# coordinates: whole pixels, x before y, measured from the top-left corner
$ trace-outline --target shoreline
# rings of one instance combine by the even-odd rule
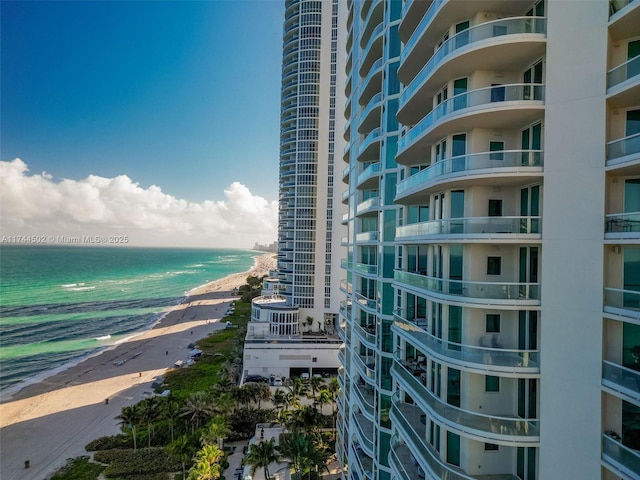
[[[101,436],[114,434],[120,431],[115,418],[123,407],[141,400],[155,378],[162,375],[178,360],[188,359],[187,345],[224,327],[222,320],[230,302],[234,300],[233,288],[243,285],[248,275],[262,276],[275,266],[274,254],[258,252],[251,270],[230,275],[189,290],[186,298],[163,314],[150,327],[98,352],[94,352],[75,364],[9,394],[5,390],[0,397],[2,448],[0,452],[0,477],[4,479],[39,480],[51,474],[69,458],[85,455],[84,446],[90,441]],[[24,469],[24,463],[29,459],[30,469]]]
[[[173,311],[188,302],[190,296],[197,294],[201,290],[206,290],[213,284],[220,282],[224,283],[228,281],[232,281],[232,277],[239,275],[244,275],[243,280],[256,269],[260,269],[259,259],[268,255],[273,255],[268,253],[262,253],[253,257],[254,262],[250,269],[243,272],[230,274],[218,279],[196,286],[185,292],[178,302],[172,305],[165,307],[164,310],[157,312],[151,320],[139,330],[133,332],[118,340],[111,344],[101,346],[91,351],[81,354],[74,358],[51,369],[43,371],[22,380],[1,390],[0,391],[0,406],[4,403],[12,400],[14,396],[24,389],[42,382],[56,375],[63,373],[67,370],[71,369],[92,358],[107,353],[116,348],[121,344],[132,340],[150,330],[154,329],[168,315]],[[3,426],[0,420],[0,428]]]

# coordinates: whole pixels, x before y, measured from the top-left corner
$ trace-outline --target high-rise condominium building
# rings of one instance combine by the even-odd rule
[[[461,0],[348,1],[345,156],[347,248],[339,332],[343,340],[338,448],[340,459],[348,463],[347,477],[357,479],[604,480],[640,478],[640,0],[465,1]]]
[[[326,324],[333,324],[339,308],[339,289],[340,251],[339,222],[343,212],[342,203],[334,201],[339,186],[334,184],[336,150],[342,151],[344,143],[341,137],[344,122],[342,111],[344,92],[340,85],[344,84],[344,28],[338,28],[340,11],[346,12],[346,6],[335,0],[286,0],[283,36],[282,89],[281,95],[280,186],[278,244],[278,268],[282,288],[281,293],[286,299],[288,305],[299,307],[305,328],[323,329]]]

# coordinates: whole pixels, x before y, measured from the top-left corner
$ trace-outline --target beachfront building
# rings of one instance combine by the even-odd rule
[[[334,183],[336,151],[341,152],[344,147],[342,106],[344,102],[344,91],[337,86],[344,84],[345,32],[344,23],[346,4],[337,0],[286,0],[283,30],[283,42],[279,187],[279,209],[277,279],[267,279],[262,296],[253,301],[252,314],[246,337],[244,367],[245,374],[266,373],[287,377],[304,373],[335,374],[338,366],[337,353],[341,342],[334,331],[341,297],[339,285],[340,260],[344,255],[340,239],[341,219],[347,208],[337,197],[341,192]]]
[[[334,152],[343,150],[344,142],[340,134],[344,124],[341,108],[344,103],[344,91],[336,86],[344,83],[345,49],[339,43],[344,41],[344,28],[339,28],[347,6],[337,0],[286,0],[283,34],[279,192],[278,269],[283,288],[281,292],[288,305],[300,307],[303,330],[316,331],[323,330],[325,325],[334,325],[339,306],[339,277],[341,250],[339,226],[345,207],[336,197],[340,192],[334,181],[336,165]]]
[[[640,61],[640,1],[514,0],[509,1],[415,0],[348,1],[346,140],[344,180],[349,184],[343,307],[338,325],[343,340],[338,451],[349,467],[345,477],[361,479],[629,479],[640,478]]]

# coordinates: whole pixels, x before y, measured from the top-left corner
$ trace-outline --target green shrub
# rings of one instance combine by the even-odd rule
[[[104,436],[94,440],[85,446],[85,450],[89,452],[122,448],[126,449],[133,448],[133,442],[131,436],[124,434],[120,434],[112,436]]]
[[[126,450],[122,449],[108,450],[96,452],[94,457],[96,461],[109,464],[103,473],[107,477],[117,477],[123,479],[136,475],[143,475],[154,474],[164,472],[174,472],[182,469],[180,462],[168,456],[162,448],[152,448],[150,449]]]
[[[51,477],[51,480],[96,480],[105,467],[96,463],[91,462],[87,456],[83,456],[72,459],[69,459],[66,464]]]

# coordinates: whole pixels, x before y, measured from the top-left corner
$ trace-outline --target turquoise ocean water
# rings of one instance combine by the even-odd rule
[[[253,251],[225,249],[210,250],[154,248],[111,248],[32,246],[3,246],[0,250],[0,392],[7,393],[76,362],[80,359],[150,327],[172,306],[183,300],[189,290],[232,274],[249,270],[260,253]]]

